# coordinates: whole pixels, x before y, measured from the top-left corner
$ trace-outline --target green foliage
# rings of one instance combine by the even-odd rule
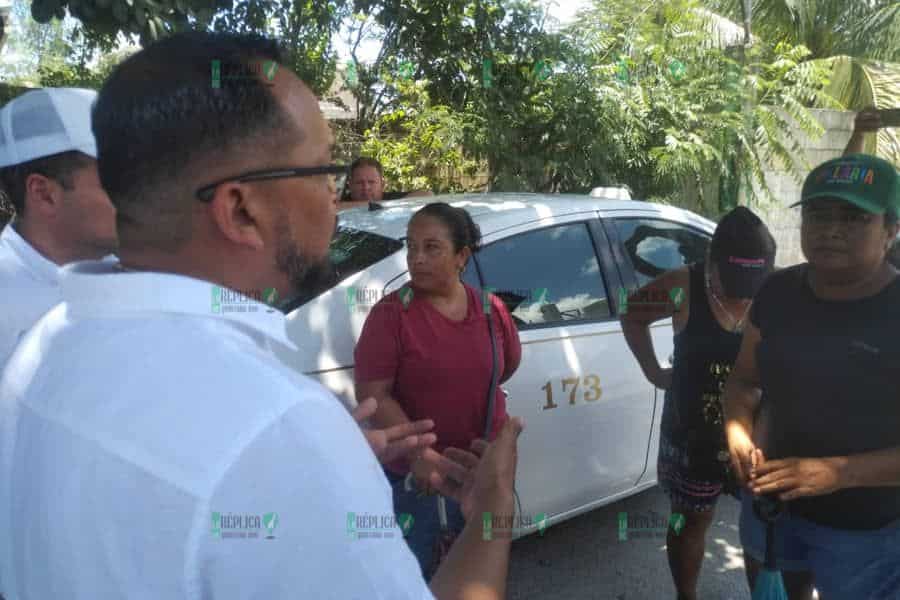
[[[27,0],[15,0],[12,12],[12,25],[14,33],[10,38],[10,52],[22,58],[17,62],[11,61],[0,66],[0,75],[3,79],[19,86],[32,87],[50,86],[55,87],[78,87],[98,89],[112,68],[134,50],[126,49],[103,53],[91,48],[82,28],[69,22],[54,20],[45,24],[40,24],[31,19]]]
[[[693,189],[698,197],[678,199],[678,204],[706,213],[719,211],[704,199],[704,184],[718,177],[740,181],[752,198],[754,180],[769,197],[762,170],[774,161],[798,176],[807,165],[797,164],[794,156],[800,156],[799,145],[781,110],[785,111],[807,134],[821,134],[821,128],[804,107],[808,102],[822,102],[825,70],[804,62],[807,50],[784,43],[770,49],[758,44],[751,52],[745,66],[738,61],[739,55],[709,42],[709,21],[694,0],[646,1],[634,3],[600,3],[571,29],[580,46],[589,50],[587,57],[594,76],[591,82],[592,97],[622,96],[620,121],[637,130],[628,136],[643,141],[626,163],[636,168],[622,180],[645,197],[669,197],[680,190]],[[620,61],[628,67],[627,84],[616,77]]]
[[[828,58],[839,55],[846,55],[863,59],[874,59],[900,62],[900,2],[892,0],[778,0],[753,0],[753,32],[773,44],[783,42],[806,46],[810,51],[810,59]],[[741,14],[740,0],[706,0],[705,4],[711,8],[733,18],[739,18]]]
[[[466,156],[463,151],[464,133],[476,124],[473,115],[453,111],[447,106],[431,104],[425,82],[411,83],[395,82],[402,94],[400,104],[396,109],[381,116],[370,130],[366,131],[360,154],[377,158],[383,165],[386,179],[396,188],[406,190],[427,188],[437,192],[453,192],[465,190],[464,179],[475,177],[481,166],[478,162]]]
[[[254,33],[278,38],[286,54],[286,64],[320,96],[325,95],[334,81],[337,57],[333,41],[343,20],[349,17],[350,8],[346,0],[243,0],[233,4],[231,9],[217,14],[210,29],[221,32]]]
[[[367,130],[382,111],[391,110],[399,94],[394,86],[383,84],[405,64],[413,65],[412,78],[426,82],[428,96],[437,104],[447,106],[454,110],[468,110],[482,90],[482,63],[490,58],[497,64],[534,65],[535,57],[542,58],[541,46],[548,37],[543,29],[541,8],[536,0],[357,0],[355,7],[356,18],[351,28],[351,46],[359,82],[353,92],[359,97],[362,108],[359,120],[361,131]],[[360,40],[376,35],[382,44],[380,54],[372,64],[363,64],[355,59],[355,50]]]
[[[811,51],[805,60],[815,64],[814,68],[828,71],[831,82],[827,90],[833,106],[844,109],[859,110],[867,107],[892,108],[900,106],[900,2],[893,0],[870,0],[853,2],[851,7],[846,0],[753,0],[753,28],[755,33],[771,43],[784,42],[807,47]],[[867,142],[866,152],[877,153],[900,165],[900,137],[895,129],[882,129]],[[706,0],[705,4],[733,15],[739,11],[734,0]],[[821,96],[822,105],[828,105],[828,99]]]
[[[537,21],[514,37],[515,43],[480,53],[476,38],[467,36],[465,19],[456,19],[461,31],[442,31],[436,47],[428,47],[432,39],[415,37],[416,27],[394,26],[406,32],[405,44],[433,58],[417,63],[416,76],[445,77],[446,81],[419,80],[415,89],[425,89],[442,118],[438,119],[413,96],[405,96],[388,72],[405,59],[388,56],[382,59],[381,82],[375,83],[372,70],[360,69],[360,79],[370,78],[373,84],[359,86],[387,106],[367,135],[364,149],[389,163],[388,174],[409,188],[426,181],[438,189],[455,189],[451,182],[428,178],[439,155],[416,138],[437,122],[455,123],[456,133],[446,127],[444,137],[461,142],[463,153],[453,160],[487,165],[490,189],[507,191],[586,192],[597,186],[627,182],[637,196],[670,202],[712,215],[725,208],[703,196],[710,183],[721,179],[726,190],[740,182],[752,196],[754,182],[768,195],[762,171],[771,163],[778,163],[797,176],[808,166],[795,161],[802,154],[787,117],[811,135],[822,131],[804,106],[829,102],[823,92],[827,69],[806,60],[807,50],[786,43],[753,49],[745,66],[729,51],[710,41],[710,22],[694,0],[643,1],[639,2],[600,2],[566,32],[546,33]],[[483,86],[480,59],[486,55],[492,59],[491,87]],[[449,39],[470,41],[450,56],[439,54],[451,46]],[[479,16],[457,2],[452,6],[473,20]],[[415,9],[427,15],[429,2],[415,2]],[[419,34],[430,35],[432,30],[420,24]],[[445,5],[438,14],[446,18],[450,9]],[[484,3],[502,9],[509,3]]]
[[[797,174],[806,166],[796,163],[799,148],[787,118],[811,134],[822,131],[804,107],[830,105],[823,91],[830,66],[814,60],[807,49],[782,35],[764,38],[746,56],[729,51],[714,32],[716,16],[699,10],[700,0],[597,0],[573,27],[560,31],[549,29],[542,4],[535,0],[253,0],[37,0],[40,16],[57,14],[56,1],[82,19],[90,44],[109,43],[119,33],[140,36],[142,42],[189,27],[267,35],[278,38],[287,50],[289,66],[322,97],[332,89],[336,71],[335,34],[347,34],[356,81],[349,86],[359,110],[356,122],[336,127],[341,158],[351,158],[361,152],[379,157],[391,182],[402,187],[454,191],[481,185],[475,174],[486,174],[488,189],[583,193],[596,186],[627,182],[638,197],[667,201],[713,215],[721,208],[704,197],[711,184],[729,190],[755,182],[766,192],[762,171],[772,161]],[[41,82],[83,81],[91,87],[104,72],[69,54],[63,64],[40,73]],[[355,52],[367,38],[381,41],[381,50],[373,63],[361,63]],[[873,31],[889,32],[893,17],[883,11],[867,16]]]

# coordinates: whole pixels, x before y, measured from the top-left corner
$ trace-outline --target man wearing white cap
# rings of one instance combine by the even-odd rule
[[[91,129],[91,107],[96,97],[95,91],[70,88],[46,88],[28,92],[12,100],[0,109],[0,185],[10,197],[17,215],[0,233],[0,287],[4,292],[0,297],[0,370],[12,353],[19,339],[43,314],[60,301],[57,266],[76,261],[100,258],[114,251],[117,243],[114,208],[100,184],[97,169],[97,149]]]

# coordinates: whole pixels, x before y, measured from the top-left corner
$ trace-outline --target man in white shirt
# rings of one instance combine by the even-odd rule
[[[480,457],[458,450],[445,452],[460,467],[435,484],[458,498],[471,519],[428,588],[394,518],[390,487],[364,436],[338,400],[320,385],[286,367],[272,351],[278,344],[290,348],[283,315],[259,299],[290,296],[326,272],[328,247],[335,225],[332,136],[311,92],[282,62],[274,41],[195,32],[169,37],[129,57],[110,75],[93,110],[101,182],[118,210],[121,266],[88,261],[63,268],[62,302],[25,335],[0,383],[0,589],[7,600],[298,599],[503,598],[510,539],[482,540],[480,513],[511,516],[519,420],[512,418],[494,443],[473,448]]]
[[[28,92],[7,103],[0,111],[0,186],[7,192],[16,211],[15,219],[5,226],[0,234],[0,339],[0,371],[20,338],[43,314],[60,301],[57,266],[73,261],[99,258],[114,251],[116,246],[115,211],[98,178],[96,162],[97,151],[90,125],[90,110],[96,95],[95,91],[69,88],[47,88]]]

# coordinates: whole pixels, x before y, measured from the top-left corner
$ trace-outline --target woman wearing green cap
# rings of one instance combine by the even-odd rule
[[[718,497],[724,492],[732,492],[729,455],[724,434],[721,395],[724,383],[740,348],[742,327],[756,291],[773,268],[776,248],[774,240],[763,222],[747,207],[737,207],[721,218],[711,242],[707,260],[662,274],[629,297],[627,313],[620,319],[626,339],[648,380],[666,391],[662,417],[657,471],[660,484],[670,500],[672,512],[684,516],[683,529],[671,528],[667,540],[668,559],[679,600],[694,600],[705,547],[705,536],[711,522]],[[664,369],[659,364],[649,331],[650,323],[671,317],[675,334],[673,367]],[[648,301],[666,297],[669,302]]]
[[[807,262],[772,274],[756,296],[737,361],[725,388],[726,430],[735,471],[755,495],[774,495],[786,503],[786,513],[779,518],[775,542],[776,561],[787,569],[808,571],[807,581],[788,590],[791,600],[811,599],[813,584],[824,600],[900,599],[900,316],[900,277],[884,257],[898,231],[900,184],[895,167],[879,158],[857,154],[826,162],[809,173],[802,191],[801,243]],[[753,497],[746,493],[741,516],[741,537],[752,588],[764,553],[764,528],[749,508]],[[769,415],[767,439],[754,441],[753,418],[760,407]]]

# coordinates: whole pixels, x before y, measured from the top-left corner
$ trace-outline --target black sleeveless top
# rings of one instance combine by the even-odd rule
[[[766,404],[770,419],[766,458],[843,456],[900,446],[900,276],[874,296],[852,301],[823,300],[815,296],[808,282],[808,264],[802,264],[772,274],[757,294],[750,319],[762,334],[756,357],[762,390],[762,402]],[[851,488],[822,496],[803,498],[788,503],[791,513],[823,525],[841,529],[877,529],[900,519],[900,487]]]
[[[684,448],[690,455],[690,468],[693,476],[719,481],[725,474],[729,461],[723,423],[722,396],[725,382],[738,355],[742,334],[725,331],[715,319],[706,297],[704,272],[705,262],[690,265],[690,310],[687,326],[674,336],[674,353],[672,383],[667,395],[662,424],[671,442]]]

